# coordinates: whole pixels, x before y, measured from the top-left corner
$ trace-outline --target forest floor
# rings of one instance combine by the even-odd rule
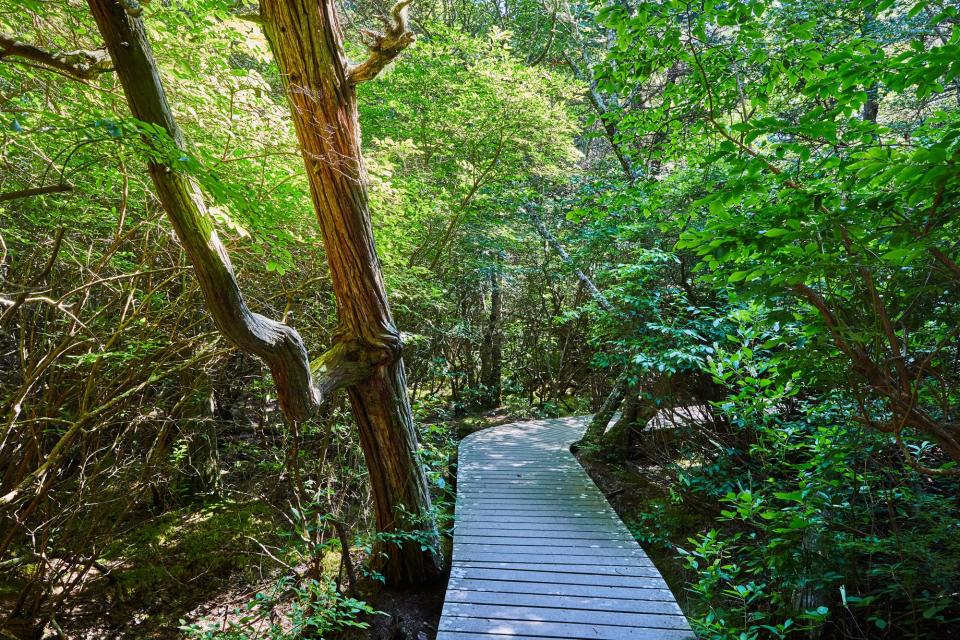
[[[76,640],[125,640],[131,638],[170,640],[182,637],[181,625],[203,620],[222,628],[250,613],[250,605],[262,594],[271,593],[286,572],[264,552],[281,544],[276,534],[285,524],[269,505],[268,495],[228,496],[204,506],[191,504],[156,515],[145,513],[133,520],[114,544],[100,555],[101,570],[92,572],[74,609],[58,613],[57,624]],[[655,460],[637,455],[624,463],[577,456],[662,573],[683,607],[689,576],[677,558],[676,547],[694,533],[701,519],[678,513],[669,513],[670,531],[652,527],[651,509],[670,509],[667,476]],[[369,629],[349,629],[329,637],[333,640],[434,640],[447,584],[445,577],[429,588],[394,590],[362,585],[356,595],[379,613],[361,616]],[[503,410],[461,417],[446,424],[456,443],[472,432],[525,418]],[[325,574],[336,575],[340,553],[331,549],[323,560]],[[44,638],[62,637],[52,625],[46,631]],[[446,539],[444,551],[449,555],[450,540]]]
[[[277,581],[285,575],[256,545],[246,545],[262,528],[272,526],[267,518],[253,519],[249,514],[261,511],[244,504],[190,528],[181,521],[171,525],[180,516],[172,511],[158,522],[144,523],[123,540],[123,549],[138,551],[102,564],[110,573],[93,572],[71,610],[62,610],[39,636],[25,629],[11,629],[17,638],[44,640],[67,637],[73,640],[124,640],[131,639],[174,640],[182,637],[181,624],[202,620],[223,629],[254,611],[250,606],[260,594],[275,593]],[[446,576],[429,588],[396,590],[365,586],[355,595],[379,612],[361,617],[370,629],[350,629],[324,637],[330,640],[434,640],[446,586]],[[335,572],[339,554],[331,551],[324,559],[325,573]],[[272,615],[263,628],[277,619]]]
[[[160,512],[145,508],[142,513],[129,513],[119,525],[117,538],[98,555],[98,568],[90,571],[70,608],[63,608],[41,634],[27,627],[12,630],[18,638],[37,640],[67,637],[78,640],[123,640],[132,639],[173,640],[184,637],[180,626],[201,621],[222,629],[250,614],[252,604],[263,594],[276,593],[278,581],[290,573],[265,553],[271,548],[276,555],[285,543],[281,532],[290,527],[275,505],[284,488],[271,486],[255,477],[228,485],[245,487],[204,503],[189,502]],[[349,629],[328,637],[332,640],[434,640],[446,586],[446,576],[436,584],[424,589],[391,590],[372,585],[361,586],[356,595],[379,613],[359,617],[370,629]],[[455,460],[456,444],[467,435],[481,429],[524,418],[502,410],[468,415],[444,422],[452,436],[451,460]],[[340,551],[332,549],[323,557],[324,575],[337,575]],[[0,584],[0,610],[14,604],[4,599],[18,592],[13,585]],[[445,550],[449,556],[450,540],[445,540]],[[277,617],[272,615],[264,627]]]

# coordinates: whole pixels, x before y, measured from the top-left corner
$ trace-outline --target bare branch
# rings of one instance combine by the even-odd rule
[[[383,18],[386,28],[386,32],[382,33],[366,30],[361,30],[371,41],[368,47],[370,53],[366,61],[355,65],[351,65],[347,71],[348,78],[352,84],[358,84],[373,79],[394,59],[415,40],[415,35],[409,30],[407,20],[408,6],[414,0],[401,0],[392,8],[390,18]]]
[[[65,227],[60,227],[54,237],[53,246],[49,257],[43,268],[40,272],[29,281],[14,301],[3,300],[7,309],[0,316],[0,327],[4,327],[12,318],[15,314],[19,307],[23,305],[29,294],[31,289],[35,287],[49,275],[54,265],[59,254],[63,238],[65,231]]]
[[[525,208],[539,233],[561,258],[567,264],[572,267],[576,276],[587,288],[596,302],[606,311],[612,313],[617,313],[617,311],[606,296],[600,291],[589,277],[578,267],[573,259],[566,251],[556,238],[546,227],[532,205]]]
[[[73,185],[67,183],[62,184],[58,184],[41,187],[37,187],[14,191],[0,194],[0,202],[10,201],[25,198],[49,194],[69,192],[73,190]]]
[[[106,49],[84,50],[65,52],[51,52],[31,44],[18,41],[14,36],[0,32],[0,60],[9,57],[21,58],[38,64],[49,69],[62,72],[74,78],[82,80],[90,80],[111,69],[111,60]]]

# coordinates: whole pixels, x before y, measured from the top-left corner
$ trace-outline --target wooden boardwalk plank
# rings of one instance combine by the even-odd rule
[[[460,447],[453,564],[437,640],[543,640],[549,638],[575,640],[693,640],[694,636],[664,580],[568,449],[580,436],[588,418],[582,417],[503,425],[475,433],[464,440]]]
[[[681,615],[681,610],[675,602],[652,600],[633,600],[597,597],[544,595],[537,594],[505,593],[486,591],[472,591],[452,589],[446,593],[446,602],[489,604],[504,604],[537,607],[556,607],[568,609],[582,609],[613,612],[670,614]]]
[[[564,582],[542,583],[509,582],[478,579],[467,579],[451,578],[448,583],[448,589],[455,589],[471,591],[489,591],[507,594],[526,594],[560,596],[596,597],[632,600],[643,599],[675,602],[672,593],[667,589],[646,589],[588,585],[569,584]]]
[[[535,562],[541,564],[554,564],[577,563],[600,566],[623,566],[623,558],[615,557],[607,557],[599,558],[590,555],[576,554],[531,554],[527,553],[479,552],[463,552],[454,556],[455,562],[492,561],[521,562]],[[646,563],[652,565],[648,559],[634,557],[630,559],[632,563]]]
[[[469,568],[473,567],[514,571],[541,571],[548,570],[552,573],[571,573],[649,577],[656,577],[660,575],[654,566],[649,564],[645,565],[631,566],[561,563],[546,565],[538,563],[481,561],[460,561],[459,568]]]
[[[665,629],[654,627],[642,627],[615,625],[605,625],[589,622],[559,622],[520,620],[507,620],[487,618],[457,617],[447,615],[440,620],[438,640],[445,631],[454,631],[474,633],[519,634],[537,637],[577,640],[586,638],[600,640],[688,640],[691,636],[690,630],[682,629]]]
[[[669,629],[687,629],[685,617],[677,614],[635,613],[600,611],[592,609],[584,609],[551,607],[536,607],[506,604],[455,603],[447,602],[444,607],[444,612],[447,616],[542,622],[574,623],[583,624],[601,624],[609,626],[626,626]]]

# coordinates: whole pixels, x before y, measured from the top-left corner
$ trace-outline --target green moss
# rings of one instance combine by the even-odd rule
[[[168,512],[131,531],[106,549],[102,558],[120,561],[123,567],[113,573],[124,596],[135,596],[144,591],[155,592],[165,586],[173,586],[201,575],[217,576],[243,567],[247,557],[260,551],[246,536],[258,538],[269,536],[273,528],[268,508],[262,503],[222,501],[205,506],[200,512],[192,508]]]

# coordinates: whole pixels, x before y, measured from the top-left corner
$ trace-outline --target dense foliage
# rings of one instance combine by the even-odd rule
[[[402,339],[422,461],[442,532],[449,529],[456,444],[461,435],[496,421],[600,411],[606,419],[589,431],[579,451],[592,470],[621,484],[614,505],[657,561],[701,638],[952,638],[960,624],[960,265],[960,14],[952,2],[879,0],[445,3],[422,0],[411,13],[417,40],[377,77],[357,88],[375,242]],[[263,31],[241,3],[217,0],[124,3],[142,16],[185,147],[133,117],[85,2],[0,1],[0,634],[12,637],[172,637],[217,638],[360,637],[383,616],[371,604],[378,549],[412,542],[443,554],[429,535],[376,533],[367,470],[344,393],[335,394],[310,421],[284,421],[267,367],[222,337],[150,179],[149,164],[160,160],[200,185],[251,309],[295,326],[309,346],[329,344],[337,334],[337,307],[283,82]],[[386,6],[362,1],[341,6],[348,56],[357,60]]]

